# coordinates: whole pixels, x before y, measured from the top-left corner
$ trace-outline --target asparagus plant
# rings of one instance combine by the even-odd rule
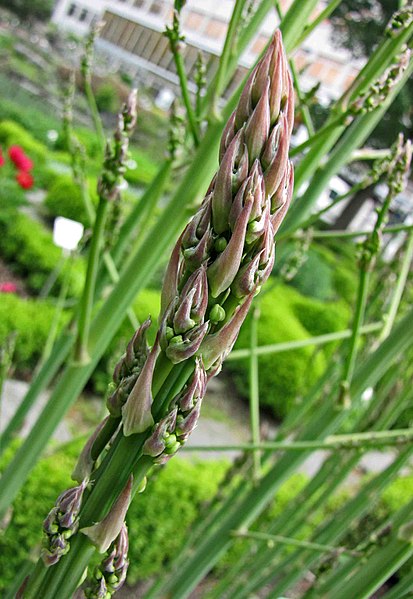
[[[172,252],[164,280],[158,332],[152,349],[147,345],[146,334],[150,324],[149,319],[138,329],[114,371],[112,392],[107,403],[110,415],[87,444],[74,473],[81,486],[65,493],[85,498],[81,507],[71,510],[70,528],[61,530],[62,522],[54,520],[61,515],[62,496],[47,519],[46,532],[64,539],[64,543],[49,542],[46,554],[25,586],[23,597],[52,597],[58,587],[61,598],[71,596],[90,558],[92,543],[105,552],[121,531],[132,488],[137,489],[151,465],[167,462],[185,442],[197,423],[207,380],[219,372],[223,361],[231,350],[253,299],[270,274],[274,263],[274,237],[289,206],[293,188],[293,166],[288,160],[288,148],[293,125],[294,94],[280,32],[277,30],[266,53],[249,76],[237,106],[226,125],[221,139],[219,168],[198,211],[181,234]],[[102,496],[101,482],[106,478],[115,462],[124,464],[116,479],[110,479],[107,497]],[[102,194],[113,189],[101,181]],[[87,510],[94,502],[97,510]],[[127,452],[129,465],[123,462]]]

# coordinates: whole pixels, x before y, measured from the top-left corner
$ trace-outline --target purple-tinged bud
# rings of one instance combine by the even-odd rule
[[[262,161],[264,172],[265,187],[267,196],[271,197],[278,188],[284,175],[288,158],[288,144],[289,138],[287,134],[287,126],[286,117],[282,114],[279,121],[272,131],[264,149],[262,157]]]
[[[195,363],[195,369],[191,381],[187,386],[180,394],[177,399],[177,403],[180,411],[184,413],[190,412],[192,410],[199,400],[203,398],[205,394],[207,381],[206,374],[202,361],[198,356]]]
[[[137,433],[143,432],[154,424],[151,409],[153,401],[152,390],[152,381],[156,360],[160,350],[158,336],[153,347],[125,404],[122,409],[123,435],[128,436]]]
[[[265,87],[259,101],[246,125],[245,132],[245,137],[248,153],[250,163],[261,156],[262,151],[268,138],[270,127],[269,91],[270,85],[270,80],[268,79]]]
[[[249,175],[244,181],[235,198],[232,204],[229,216],[229,224],[232,231],[244,207],[248,202],[252,202],[250,220],[254,219],[261,214],[263,206],[265,202],[265,188],[261,166],[259,161],[255,160]]]
[[[216,298],[224,291],[229,288],[239,269],[244,249],[246,231],[252,207],[252,203],[250,200],[244,207],[236,223],[232,234],[228,244],[224,250],[207,270],[207,274],[212,297]]]
[[[149,352],[149,348],[147,342],[147,332],[151,325],[151,319],[150,317],[137,329],[127,346],[125,357],[125,366],[130,370],[133,368],[142,356],[146,359]]]
[[[185,233],[185,230],[180,236],[174,248],[166,270],[162,287],[160,320],[161,320],[166,310],[172,301],[178,294],[178,283],[181,273],[182,266],[181,249],[182,240]]]
[[[290,138],[293,130],[294,122],[294,88],[290,72],[287,70],[288,91],[284,108],[285,112],[288,132],[288,138]]]
[[[55,505],[50,511],[46,518],[43,522],[43,528],[44,532],[49,535],[53,535],[57,533],[59,529],[57,522],[57,518],[59,510]]]
[[[129,95],[123,111],[123,115],[124,129],[127,132],[131,132],[135,127],[137,119],[137,89],[132,89]]]
[[[272,202],[273,206],[271,212],[271,222],[274,235],[275,235],[279,228],[289,207],[292,198],[294,183],[294,170],[291,162],[289,162],[286,169],[283,181],[281,183],[279,188],[274,196],[273,195]]]
[[[191,275],[183,288],[174,312],[173,323],[173,327],[175,334],[181,334],[185,333],[196,325],[203,322],[208,303],[208,284],[205,267],[201,266]]]
[[[234,123],[236,131],[240,130],[247,121],[252,113],[254,107],[252,101],[252,90],[257,69],[258,65],[253,71],[252,71],[247,80],[241,94],[235,113],[235,119]]]
[[[227,149],[236,133],[235,126],[236,111],[234,111],[228,120],[221,137],[220,147],[219,154],[219,161],[221,162],[224,155]]]
[[[211,367],[215,366],[217,361],[222,362],[230,352],[237,338],[241,326],[246,316],[255,294],[251,293],[237,309],[231,319],[219,330],[215,333],[207,336],[201,346],[198,353],[202,358],[205,369],[207,372]]]
[[[175,429],[178,408],[174,407],[170,412],[155,425],[152,433],[145,442],[143,446],[143,454],[155,457],[161,454],[165,449],[166,444],[165,439],[167,434],[172,433]]]
[[[175,364],[188,359],[197,352],[209,328],[209,322],[204,323],[196,326],[182,336],[180,335],[172,338],[166,348],[165,353],[169,360]]]
[[[228,229],[228,218],[231,208],[234,194],[242,183],[248,173],[248,156],[247,149],[244,142],[244,131],[240,130],[235,136],[228,148],[222,160],[217,175],[212,200],[212,221],[213,227],[216,233],[220,234]]]
[[[100,553],[105,553],[113,542],[119,535],[124,525],[125,516],[128,509],[131,498],[133,479],[131,474],[125,487],[120,494],[103,520],[91,526],[83,528],[79,531],[87,536]]]
[[[95,441],[100,432],[104,427],[110,416],[107,416],[96,428],[86,443],[79,457],[71,476],[72,479],[80,483],[85,479],[89,478],[94,468],[95,460],[92,458],[91,451]]]
[[[199,240],[204,236],[204,234],[208,229],[210,225],[212,192],[208,195],[207,195],[199,209],[185,228],[181,238],[181,244],[184,249],[190,248],[198,244]]]
[[[89,481],[85,478],[79,486],[71,488],[63,492],[58,498],[56,502],[56,506],[58,509],[57,521],[62,528],[71,529],[75,525],[80,509],[84,490],[85,490]]]
[[[180,438],[182,434],[183,435],[188,436],[195,428],[197,424],[199,418],[202,401],[200,397],[198,401],[192,410],[184,417],[179,419],[177,423],[176,429],[176,433]]]
[[[267,202],[260,216],[254,220],[249,222],[247,229],[246,238],[246,243],[251,244],[262,236],[268,228],[270,221],[270,207],[269,202]]]

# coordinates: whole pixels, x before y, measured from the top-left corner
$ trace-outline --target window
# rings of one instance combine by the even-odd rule
[[[74,14],[76,10],[76,4],[72,3],[69,7],[67,12],[67,16],[72,17]]]
[[[162,6],[161,2],[157,1],[156,1],[152,3],[149,10],[150,10],[150,13],[157,15],[159,15],[162,11]]]
[[[80,22],[84,22],[86,19],[88,15],[88,13],[87,9],[82,9],[82,10],[79,16],[79,20]]]

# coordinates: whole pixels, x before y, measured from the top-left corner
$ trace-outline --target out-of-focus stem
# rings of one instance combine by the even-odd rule
[[[180,84],[183,102],[185,106],[188,118],[189,127],[196,147],[198,146],[200,141],[197,119],[193,108],[189,92],[187,79],[184,62],[180,52],[172,42],[171,47],[175,63]]]
[[[260,313],[259,307],[254,307],[251,314],[250,335],[250,349],[249,372],[249,402],[250,418],[251,438],[254,445],[260,445],[260,424],[259,401],[259,376],[258,357],[256,353],[258,338],[258,324]],[[255,451],[253,455],[253,474],[255,482],[259,479],[261,467],[260,461],[260,451]]]
[[[109,205],[106,199],[101,198],[97,208],[89,254],[84,291],[81,299],[79,311],[78,326],[78,333],[75,351],[75,358],[77,362],[84,364],[89,362],[88,344],[91,319],[100,254],[103,243],[104,227]]]
[[[97,133],[98,141],[101,151],[103,150],[105,141],[105,134],[103,128],[101,119],[96,102],[91,83],[90,76],[86,76],[84,80],[84,87],[86,96],[93,121],[96,133]]]
[[[390,307],[385,319],[384,327],[379,338],[380,341],[384,340],[389,334],[394,324],[398,310],[405,287],[410,269],[413,259],[413,233],[410,232],[406,249],[396,286],[394,290]],[[413,230],[413,225],[410,226]]]

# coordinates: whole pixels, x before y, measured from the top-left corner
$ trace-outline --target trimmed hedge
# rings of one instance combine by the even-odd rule
[[[40,223],[33,220],[27,215],[18,212],[0,218],[0,253],[18,274],[25,277],[28,288],[36,293],[41,290],[47,279],[61,259],[62,250],[54,245],[51,232]],[[70,268],[69,296],[78,296],[82,291],[85,267],[82,259],[76,258],[71,265],[66,264],[58,275],[56,283],[53,287],[52,292],[58,293],[68,269]]]
[[[346,328],[348,321],[348,308],[342,303],[331,304],[303,296],[295,290],[280,283],[273,290],[263,292],[260,302],[260,319],[258,325],[258,345],[266,345],[308,338],[312,336]],[[276,417],[282,419],[305,392],[320,376],[326,365],[326,359],[334,348],[330,347],[316,350],[312,346],[259,357],[259,382],[260,404],[271,409]],[[238,392],[246,398],[248,391],[248,359],[237,362],[229,362],[226,367],[232,373]],[[250,330],[250,315],[241,329],[235,348],[249,348]]]
[[[64,175],[58,175],[51,185],[45,198],[43,204],[49,217],[53,218],[60,216],[80,222],[86,227],[90,225],[86,210],[84,204],[79,186],[74,183],[72,177]],[[91,193],[91,199],[96,203],[97,200],[96,193]]]
[[[13,363],[16,369],[20,372],[34,367],[41,356],[47,340],[51,323],[55,313],[55,307],[51,301],[32,299],[24,299],[12,294],[0,294],[0,347],[11,332],[17,332],[15,351],[13,355]],[[60,320],[60,326],[68,320],[68,313],[63,313]]]
[[[128,583],[134,583],[162,571],[163,567],[172,559],[183,545],[188,532],[198,516],[201,504],[213,496],[226,469],[225,462],[191,462],[176,458],[156,476],[154,471],[149,478],[147,491],[135,497],[127,516],[130,538]],[[0,537],[0,592],[4,592],[14,581],[30,553],[40,543],[42,522],[62,490],[74,485],[70,478],[70,474],[84,441],[76,441],[66,445],[54,454],[39,462],[14,502],[11,521],[6,534]],[[3,465],[11,458],[10,451]]]

